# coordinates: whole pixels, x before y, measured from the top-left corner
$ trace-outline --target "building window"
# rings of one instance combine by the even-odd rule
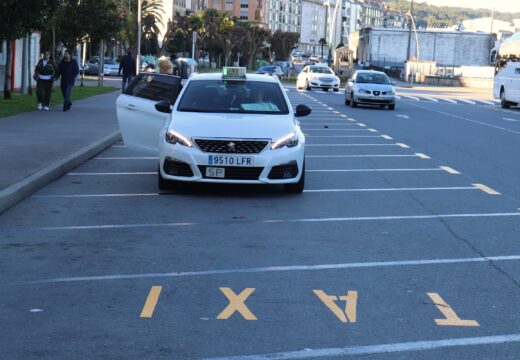
[[[248,20],[248,16],[242,16],[241,14],[240,19],[241,20]]]
[[[248,4],[241,4],[240,7],[243,8],[247,9],[248,8]]]

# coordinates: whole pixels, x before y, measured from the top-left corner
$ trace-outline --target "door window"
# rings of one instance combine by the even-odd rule
[[[157,74],[139,74],[127,87],[124,92],[127,95],[143,98],[148,100],[157,101],[165,100],[173,104],[176,100],[181,90],[181,78],[176,76]]]

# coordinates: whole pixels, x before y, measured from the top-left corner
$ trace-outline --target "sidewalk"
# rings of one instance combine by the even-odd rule
[[[117,141],[120,137],[116,115],[115,100],[120,93],[117,91],[74,102],[70,111],[62,112],[62,106],[53,106],[50,111],[37,111],[6,117],[0,119],[0,169],[2,169],[0,177],[0,213],[16,203]]]

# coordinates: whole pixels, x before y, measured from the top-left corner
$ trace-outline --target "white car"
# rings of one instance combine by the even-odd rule
[[[117,115],[124,142],[129,147],[145,151],[159,157],[158,172],[159,188],[166,189],[178,182],[234,183],[239,184],[283,184],[286,191],[301,193],[304,187],[305,175],[304,146],[305,139],[296,117],[310,115],[311,109],[304,105],[298,105],[294,111],[284,89],[276,78],[245,73],[245,68],[224,68],[223,74],[195,74],[187,81],[179,95],[180,77],[156,74],[140,74],[117,100]]]
[[[352,107],[356,107],[360,104],[369,105],[376,105],[383,108],[388,106],[390,110],[395,110],[396,97],[395,90],[391,81],[385,73],[371,70],[363,70],[355,72],[352,78],[348,80],[345,89],[345,105],[351,105]]]
[[[329,67],[315,65],[305,66],[298,76],[296,85],[297,89],[303,89],[310,90],[313,88],[320,88],[326,91],[332,88],[335,92],[339,91],[340,84],[340,80]]]

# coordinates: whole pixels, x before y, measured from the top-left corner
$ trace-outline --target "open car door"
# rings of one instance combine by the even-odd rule
[[[135,77],[122,94],[118,98],[116,104],[118,121],[124,143],[129,147],[137,150],[141,150],[154,155],[158,155],[159,133],[169,119],[170,114],[162,113],[155,109],[155,104],[159,101],[164,100],[169,101],[173,106],[181,90],[181,78],[176,76],[148,73],[142,73]]]

